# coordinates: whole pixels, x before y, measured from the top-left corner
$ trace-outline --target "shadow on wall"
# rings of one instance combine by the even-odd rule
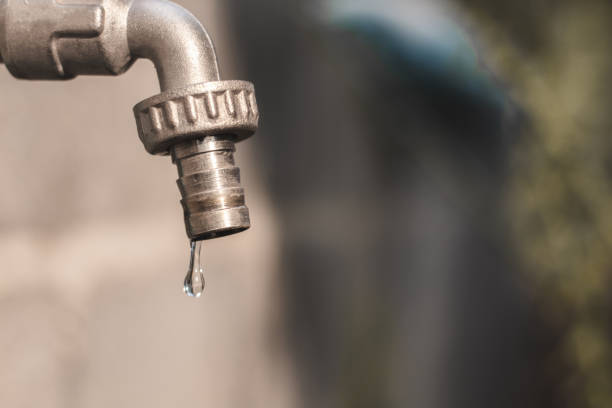
[[[309,2],[248,1],[232,0],[230,6],[250,78],[257,84],[262,116],[259,145],[274,203],[281,219],[282,289],[289,342],[299,370],[303,406],[392,407],[522,407],[532,402],[528,383],[530,339],[539,322],[528,314],[529,301],[520,289],[503,210],[511,135],[523,121],[519,111],[483,72],[461,30],[450,22],[438,28],[438,43],[401,25],[405,4],[386,2],[396,20],[364,11],[323,21],[312,16],[326,14]],[[445,15],[444,2],[416,2],[436,16]]]

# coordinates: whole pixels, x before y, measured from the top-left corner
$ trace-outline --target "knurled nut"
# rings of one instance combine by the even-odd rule
[[[248,81],[220,81],[197,84],[181,89],[167,91],[143,101],[133,108],[140,138],[148,152],[152,154],[166,154],[170,147],[178,143],[207,135],[228,135],[236,142],[243,140],[254,134],[258,126],[259,116],[253,84]]]

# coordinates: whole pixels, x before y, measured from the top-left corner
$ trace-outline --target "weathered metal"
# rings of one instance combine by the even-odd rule
[[[77,3],[59,3],[54,0],[0,0],[0,60],[16,78],[36,80],[65,80],[81,75],[118,75],[128,70],[136,59],[143,58],[154,62],[162,92],[136,105],[134,111],[139,135],[148,153],[160,155],[171,155],[179,170],[178,186],[181,192],[187,232],[190,239],[199,240],[232,234],[249,228],[250,222],[238,171],[233,159],[234,143],[251,136],[257,129],[259,117],[253,85],[247,82],[221,80],[214,46],[206,30],[192,14],[178,5],[165,0],[83,0]]]

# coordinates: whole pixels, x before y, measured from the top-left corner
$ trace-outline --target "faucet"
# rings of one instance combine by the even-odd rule
[[[183,7],[166,0],[0,0],[0,60],[15,78],[35,80],[68,80],[80,75],[119,75],[127,71],[138,58],[145,58],[154,62],[162,92],[139,103],[133,108],[139,136],[147,152],[156,155],[169,155],[178,168],[178,186],[181,194],[187,235],[194,242],[236,233],[250,228],[250,220],[238,169],[234,160],[235,144],[254,134],[258,126],[259,115],[253,85],[244,81],[221,81],[214,46],[207,32],[198,20]]]

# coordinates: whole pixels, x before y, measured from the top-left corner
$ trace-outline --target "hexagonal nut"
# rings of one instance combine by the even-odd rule
[[[259,116],[253,84],[243,81],[218,81],[193,85],[183,89],[167,91],[143,101],[133,108],[140,138],[148,152],[152,154],[166,154],[171,146],[181,142],[208,135],[232,135],[237,143],[254,134],[258,126]]]

